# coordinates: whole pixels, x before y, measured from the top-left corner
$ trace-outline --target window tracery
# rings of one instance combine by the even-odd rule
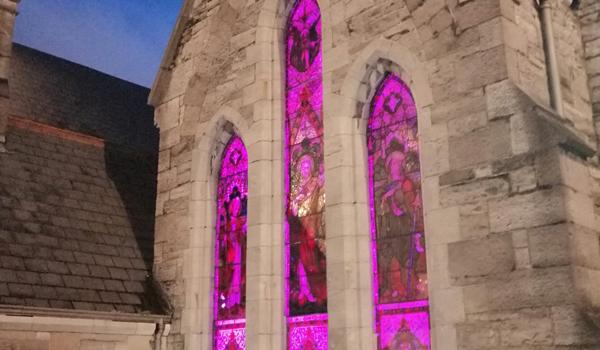
[[[388,74],[379,87],[372,102],[368,133],[368,146],[373,264],[375,309],[378,348],[384,350],[421,350],[430,349],[428,287],[423,212],[421,197],[421,174],[419,154],[418,128],[416,107],[409,88],[396,74]]]
[[[222,158],[217,197],[217,224],[215,275],[214,308],[214,350],[245,350],[245,319],[246,285],[245,281],[246,271],[247,211],[248,157],[244,144],[238,136],[234,135],[225,149]]]

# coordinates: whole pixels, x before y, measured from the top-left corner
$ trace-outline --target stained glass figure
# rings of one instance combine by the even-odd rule
[[[214,306],[215,310],[214,333],[214,350],[245,350],[245,301],[246,297],[245,278],[247,229],[246,218],[247,211],[248,163],[247,151],[239,136],[233,135],[223,154],[217,196],[217,227]]]
[[[327,349],[327,306],[325,224],[324,220],[325,200],[323,152],[321,23],[320,10],[315,0],[298,0],[290,15],[287,30],[286,53],[287,64],[286,71],[286,184],[287,197],[286,210],[286,274],[288,329],[288,349]]]
[[[417,116],[416,107],[408,86],[396,75],[388,74],[378,89],[372,103],[368,134],[368,144],[370,173],[372,242],[374,268],[375,302],[379,307],[383,305],[392,306],[391,310],[409,312],[403,317],[391,315],[378,312],[379,348],[388,350],[409,349],[429,349],[429,325],[426,307],[420,311],[421,321],[413,321],[418,316],[411,316],[408,306],[413,301],[424,301],[427,306],[428,294],[428,286],[423,213],[421,197],[421,180]],[[409,343],[408,338],[409,332],[416,332],[418,327],[419,334],[427,333],[427,341],[422,337]],[[389,330],[397,326],[395,335],[390,340],[383,334],[390,334]],[[395,326],[387,326],[391,319],[402,321]],[[422,321],[422,317],[427,317],[426,322]],[[413,326],[417,322],[418,326]]]

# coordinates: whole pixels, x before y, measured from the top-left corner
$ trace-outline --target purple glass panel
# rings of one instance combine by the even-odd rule
[[[406,305],[395,305],[391,308],[382,309],[378,310],[379,327],[378,338],[379,349],[386,350],[430,350],[430,338],[429,319],[427,302],[421,302],[425,305],[420,306]]]
[[[286,85],[288,90],[296,88],[311,80],[315,80],[322,81],[321,28],[321,17],[320,10],[315,0],[298,0],[295,5],[290,15],[287,30],[287,45],[286,49],[287,65]]]
[[[328,350],[327,315],[312,315],[308,316],[292,317],[288,318],[288,350]]]
[[[428,297],[428,286],[425,238],[421,193],[420,156],[416,107],[409,88],[399,77],[393,74],[388,74],[376,92],[371,108],[368,133],[368,143],[370,179],[370,192],[374,286],[374,298],[379,310],[386,304],[385,312],[377,312],[376,322],[380,341],[379,348],[388,350],[405,349],[429,349],[429,328],[427,308],[415,313],[406,313],[416,301],[426,301]]]
[[[326,259],[324,211],[325,203],[322,104],[323,95],[322,80],[321,17],[319,8],[315,0],[298,0],[290,15],[287,28],[286,55],[286,210],[286,310],[288,317],[288,349],[327,349],[327,314]]]
[[[243,321],[240,323],[234,323],[218,325],[215,336],[215,350],[245,350],[245,341],[246,335],[245,328],[245,324]]]
[[[245,284],[246,240],[247,225],[246,221],[247,207],[247,192],[248,182],[247,175],[248,161],[247,152],[240,138],[234,135],[227,146],[223,154],[217,197],[217,223],[215,275],[214,310],[215,319],[214,342],[214,348],[218,350],[245,349],[245,307],[246,291]]]

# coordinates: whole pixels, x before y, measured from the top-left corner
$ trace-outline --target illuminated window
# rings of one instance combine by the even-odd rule
[[[240,138],[234,135],[231,139],[223,154],[217,196],[217,226],[214,305],[214,350],[245,350],[245,312],[246,286],[245,282],[246,270],[246,252],[247,228],[246,219],[247,213],[248,159],[246,149]]]
[[[323,152],[321,23],[321,17],[318,5],[314,0],[298,0],[291,12],[287,28],[286,41],[286,186],[287,193],[286,214],[286,281],[288,344],[289,350],[306,349],[327,349],[327,298],[326,275],[325,222],[324,214],[325,204]]]
[[[418,127],[416,107],[408,86],[396,75],[388,74],[378,89],[372,104],[367,138],[369,154],[371,219],[376,315],[376,324],[379,349],[404,349],[417,350],[430,349],[428,287],[423,215],[421,196],[421,174],[419,152]]]

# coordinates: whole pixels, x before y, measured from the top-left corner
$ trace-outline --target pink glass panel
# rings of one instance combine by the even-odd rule
[[[327,315],[312,315],[308,316],[292,317],[288,318],[288,349],[293,350],[328,350]]]
[[[217,197],[217,228],[215,262],[215,284],[214,301],[215,337],[214,348],[218,350],[245,349],[245,302],[246,296],[245,279],[247,228],[246,218],[247,210],[247,190],[248,184],[247,173],[248,161],[247,152],[240,138],[234,135],[223,153]]]
[[[379,348],[388,350],[405,349],[428,349],[429,340],[428,335],[429,329],[428,314],[426,308],[415,314],[405,311],[414,307],[414,301],[428,301],[428,282],[426,260],[426,251],[421,189],[420,155],[416,107],[408,86],[396,75],[388,74],[376,92],[371,108],[368,133],[369,168],[374,289],[374,298],[379,310],[386,309],[385,313],[378,311],[376,322],[380,341]],[[420,335],[415,337],[418,341],[400,346],[399,338],[407,338],[409,331]]]
[[[397,308],[380,310],[378,312],[379,326],[378,341],[379,349],[386,350],[430,350],[430,339],[429,318],[427,306],[410,308],[399,306]]]
[[[246,335],[245,328],[245,324],[241,323],[243,324],[225,325],[217,328],[215,336],[216,342],[215,350],[245,350],[245,341]]]

